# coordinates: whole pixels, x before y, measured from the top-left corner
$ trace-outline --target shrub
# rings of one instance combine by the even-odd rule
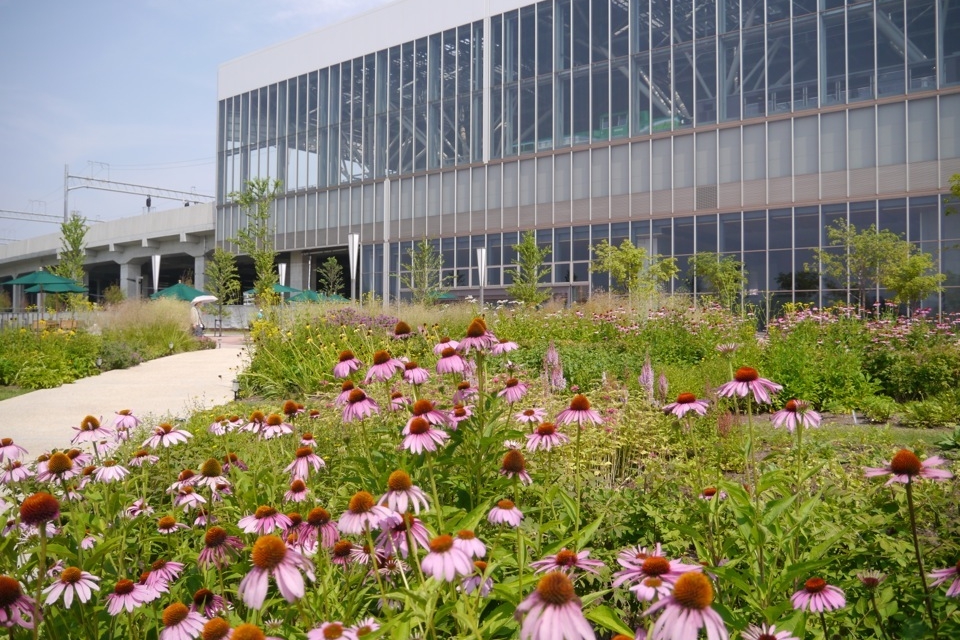
[[[877,423],[884,423],[889,422],[898,408],[897,402],[891,398],[886,396],[879,395],[864,398],[861,402],[859,407],[863,414],[870,422]]]

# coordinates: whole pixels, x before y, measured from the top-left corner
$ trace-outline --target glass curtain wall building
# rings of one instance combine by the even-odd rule
[[[526,229],[551,250],[549,286],[574,300],[611,285],[606,274],[588,272],[592,245],[629,239],[654,253],[675,256],[682,270],[669,286],[673,292],[705,293],[686,269],[688,257],[701,250],[736,256],[746,265],[749,300],[762,306],[792,301],[829,302],[850,299],[846,285],[818,277],[814,249],[828,245],[825,229],[837,219],[893,230],[931,254],[947,277],[945,293],[924,302],[938,311],[960,311],[960,216],[943,216],[950,175],[960,172],[960,1],[944,0],[547,0],[533,4],[512,0],[436,4],[426,0],[401,0],[353,19],[225,64],[219,78],[217,240],[226,245],[244,220],[229,195],[253,177],[277,178],[284,186],[275,206],[276,241],[298,284],[308,287],[320,256],[345,249],[349,232],[360,236],[359,289],[392,299],[402,294],[399,277],[412,243],[429,237],[444,257],[444,268],[458,294],[477,293],[476,248],[487,247],[489,299],[508,283],[513,244]],[[868,304],[886,294],[873,290]]]

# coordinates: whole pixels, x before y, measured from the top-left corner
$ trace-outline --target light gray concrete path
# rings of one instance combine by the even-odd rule
[[[86,414],[102,418],[105,424],[112,425],[116,410],[129,409],[138,417],[155,423],[161,419],[186,418],[194,411],[225,403],[233,399],[232,380],[248,362],[247,351],[241,336],[224,336],[220,348],[178,354],[153,360],[128,369],[110,371],[53,389],[39,390],[0,401],[0,437],[10,437],[34,456],[55,447],[67,447],[75,432],[72,427],[78,426]]]

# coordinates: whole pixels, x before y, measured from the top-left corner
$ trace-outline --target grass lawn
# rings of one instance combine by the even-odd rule
[[[29,390],[14,386],[0,386],[0,401],[8,399],[29,392]]]

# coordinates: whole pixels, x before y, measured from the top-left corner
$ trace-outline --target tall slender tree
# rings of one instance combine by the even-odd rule
[[[72,280],[82,286],[85,273],[84,268],[86,245],[86,235],[89,229],[86,218],[75,211],[60,225],[61,235],[61,248],[59,254],[59,264],[52,270],[55,274]],[[86,294],[69,293],[61,294],[60,298],[70,310],[75,310],[83,306],[87,302]]]
[[[256,302],[263,306],[271,306],[279,303],[279,296],[274,290],[274,285],[278,284],[278,277],[275,267],[277,253],[274,246],[275,224],[271,224],[271,205],[281,192],[282,184],[279,180],[272,180],[265,178],[255,178],[247,181],[243,191],[230,193],[228,197],[240,206],[246,214],[246,223],[237,233],[233,241],[241,251],[253,259],[256,276],[254,287]]]
[[[224,305],[234,304],[239,297],[240,283],[235,255],[217,246],[206,266],[205,273],[206,284],[205,288],[213,295],[217,297],[216,316],[219,321],[218,326],[222,327],[224,315]]]
[[[540,282],[549,272],[549,268],[543,263],[551,251],[548,247],[541,248],[537,245],[536,236],[533,232],[529,231],[523,234],[519,243],[513,246],[516,256],[513,262],[513,267],[511,271],[513,282],[507,286],[507,293],[516,300],[529,305],[537,305],[547,300],[551,295],[549,291],[540,287]]]

